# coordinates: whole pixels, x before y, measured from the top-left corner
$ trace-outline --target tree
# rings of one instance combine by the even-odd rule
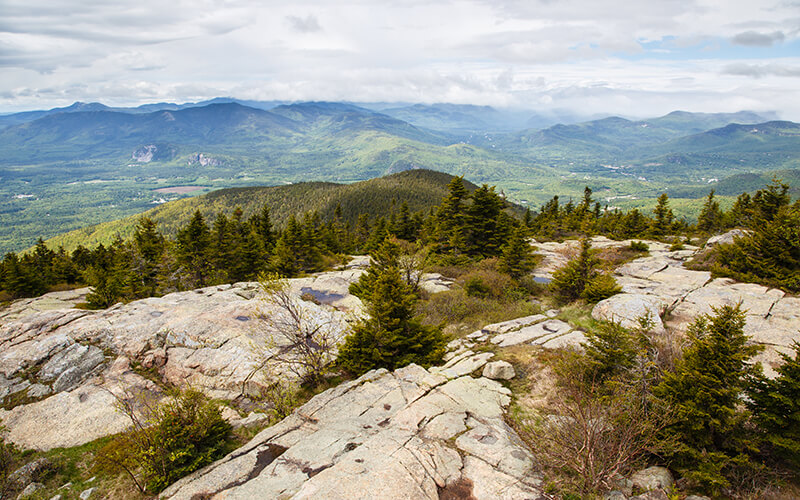
[[[512,233],[507,243],[503,246],[499,264],[500,271],[508,274],[513,278],[518,279],[532,271],[534,266],[534,259],[531,247],[527,240],[526,227],[519,225]]]
[[[654,208],[653,213],[655,217],[651,226],[651,233],[657,237],[661,237],[671,232],[674,219],[673,211],[669,207],[669,201],[666,193],[662,193],[658,198],[656,207]]]
[[[580,243],[581,247],[579,255],[567,262],[567,264],[554,272],[549,287],[562,302],[568,302],[582,298],[590,302],[597,302],[617,293],[621,290],[612,276],[601,272],[599,268],[599,262],[591,250],[591,241],[587,238],[583,238]]]
[[[729,486],[729,477],[733,472],[752,467],[748,454],[753,451],[753,444],[743,426],[747,414],[740,409],[740,399],[749,377],[757,372],[757,367],[747,361],[761,349],[757,346],[747,344],[748,338],[744,333],[745,316],[738,305],[715,308],[714,314],[698,317],[686,332],[691,343],[673,371],[666,372],[661,382],[654,390],[655,395],[675,411],[675,419],[664,431],[663,437],[674,440],[674,446],[666,451],[671,465],[709,492],[716,493]]]
[[[697,227],[699,231],[707,232],[711,232],[717,229],[721,226],[722,214],[719,207],[719,203],[714,199],[715,191],[712,189],[707,197],[698,219]]]
[[[494,188],[484,184],[470,195],[471,204],[466,207],[464,226],[464,232],[467,253],[473,256],[489,257],[499,255],[502,244],[508,234],[508,221],[503,221],[504,200],[495,192]]]
[[[418,299],[409,285],[403,279],[397,266],[389,265],[377,274],[364,299],[369,317],[355,325],[351,333],[346,337],[344,345],[340,348],[337,362],[345,369],[356,374],[361,374],[371,369],[383,367],[392,370],[412,363],[416,363],[427,366],[440,361],[444,353],[445,341],[440,327],[423,325],[413,315],[414,307]]]
[[[748,393],[749,397],[748,408],[752,411],[755,421],[763,433],[763,438],[777,455],[790,461],[796,468],[800,468],[800,343],[796,342],[793,345],[794,357],[781,353],[783,364],[776,369],[778,376],[772,380],[758,375],[752,378]]]
[[[757,219],[761,222],[754,225],[753,232],[735,240],[732,244],[718,246],[717,251],[717,262],[712,269],[716,273],[743,281],[762,283],[792,291],[800,291],[800,207],[781,206],[769,219]]]
[[[201,213],[197,210],[187,226],[178,231],[176,255],[178,263],[183,266],[190,280],[190,286],[197,287],[204,286],[211,272],[211,261],[210,257],[211,237],[210,231]]]

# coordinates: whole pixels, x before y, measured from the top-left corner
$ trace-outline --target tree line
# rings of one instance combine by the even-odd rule
[[[712,190],[706,200],[696,226],[674,218],[667,195],[662,193],[652,213],[602,209],[588,186],[580,203],[561,203],[556,195],[535,213],[528,209],[521,221],[510,214],[508,202],[492,187],[484,185],[469,193],[458,176],[448,184],[448,191],[438,208],[412,213],[405,202],[387,214],[360,213],[353,224],[343,219],[340,206],[327,219],[314,212],[290,217],[282,229],[275,228],[268,205],[246,219],[239,208],[229,216],[221,212],[209,221],[198,210],[174,238],[164,237],[153,220],[141,217],[130,240],[118,238],[111,244],[88,249],[80,245],[72,252],[51,249],[40,239],[32,251],[22,254],[7,253],[0,266],[0,289],[7,298],[34,297],[60,286],[90,285],[89,306],[101,308],[124,301],[223,283],[255,280],[261,272],[274,272],[287,277],[323,270],[335,264],[343,255],[375,251],[388,235],[428,248],[439,260],[452,264],[490,257],[500,257],[502,270],[517,278],[531,271],[532,262],[526,238],[531,235],[544,239],[599,234],[618,239],[647,237],[660,239],[678,234],[709,234],[736,226],[753,231],[737,245],[722,248],[713,262],[713,271],[742,280],[762,282],[790,290],[800,290],[797,268],[800,261],[800,201],[791,204],[787,185],[777,181],[752,195],[742,193],[728,212],[721,210]]]

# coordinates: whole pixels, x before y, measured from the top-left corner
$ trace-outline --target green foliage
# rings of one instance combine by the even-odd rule
[[[590,302],[595,302],[601,300],[617,293],[621,290],[612,276],[599,272],[599,262],[591,250],[591,241],[584,237],[581,241],[581,249],[579,255],[567,262],[567,264],[554,272],[549,287],[560,301],[565,303],[582,298]]]
[[[800,291],[800,202],[793,206],[783,205],[779,207],[767,218],[757,215],[755,219],[761,222],[753,225],[753,233],[738,239],[732,244],[719,246],[717,250],[717,263],[711,270],[720,275],[729,276],[742,281],[762,283],[792,291]]]
[[[740,408],[740,398],[749,377],[757,369],[747,361],[760,350],[758,346],[748,345],[748,338],[743,331],[745,317],[739,306],[725,306],[715,310],[714,315],[700,317],[689,327],[688,334],[691,343],[673,371],[666,372],[661,383],[655,389],[655,393],[665,405],[674,409],[674,421],[664,430],[663,437],[674,440],[674,446],[666,451],[672,465],[706,491],[717,494],[730,485],[730,477],[740,471],[754,467],[748,456],[753,450],[753,443],[744,426],[746,415]]]
[[[781,353],[782,363],[776,370],[779,375],[772,380],[761,376],[753,377],[748,392],[749,399],[747,403],[754,416],[754,420],[762,431],[764,439],[777,455],[791,462],[795,468],[800,468],[800,343],[795,342],[793,346],[794,357]]]
[[[518,279],[532,271],[534,267],[534,257],[531,246],[527,241],[526,228],[521,225],[512,231],[511,236],[502,248],[502,253],[500,258],[499,269],[508,274],[513,278]]]
[[[671,232],[674,220],[674,216],[672,211],[669,207],[669,200],[666,193],[662,193],[658,198],[656,206],[653,211],[654,217],[650,231],[653,236],[657,237],[663,237]]]
[[[697,228],[701,231],[709,233],[719,229],[722,223],[722,213],[720,210],[719,204],[714,198],[715,190],[712,189],[709,194],[698,218]]]
[[[141,491],[158,492],[176,480],[210,463],[224,455],[232,428],[221,416],[219,405],[210,400],[199,391],[190,389],[175,394],[154,406],[144,401],[119,400],[121,409],[131,420],[132,428],[114,439],[97,453],[98,466],[109,472],[126,472],[132,477]],[[136,403],[144,404],[149,412],[144,418],[140,417],[136,408]]]
[[[428,366],[441,360],[444,353],[445,341],[439,326],[423,326],[418,319],[414,317],[414,309],[417,299],[411,286],[404,281],[398,268],[392,264],[375,274],[368,288],[362,288],[369,318],[355,325],[340,349],[337,361],[341,367],[355,374],[361,374],[371,369],[383,367],[391,370],[412,363]]]
[[[631,242],[629,246],[630,250],[637,252],[648,252],[649,250],[649,246],[645,243],[641,241],[631,241]]]

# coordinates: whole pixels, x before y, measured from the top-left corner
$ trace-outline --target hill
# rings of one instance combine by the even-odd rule
[[[186,224],[196,210],[200,210],[209,222],[213,222],[213,216],[220,212],[231,214],[236,207],[241,207],[247,217],[262,208],[265,204],[269,207],[274,224],[281,226],[289,216],[316,210],[322,217],[332,217],[337,206],[341,206],[342,218],[353,226],[360,213],[389,214],[399,209],[403,201],[407,203],[411,212],[426,211],[439,204],[447,192],[447,185],[453,177],[444,173],[427,170],[410,170],[388,176],[350,184],[340,184],[325,182],[312,182],[270,187],[253,187],[224,189],[199,196],[166,203],[141,214],[72,231],[47,240],[48,247],[54,248],[62,246],[69,251],[80,245],[91,247],[99,243],[107,244],[113,241],[117,233],[125,239],[132,235],[137,222],[141,216],[146,216],[157,222],[161,231],[169,236],[174,236],[178,228]],[[468,189],[473,190],[475,185],[465,182]]]

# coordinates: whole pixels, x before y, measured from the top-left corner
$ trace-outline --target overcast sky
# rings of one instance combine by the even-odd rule
[[[164,101],[187,102],[222,96],[263,100],[327,100],[473,103],[536,109],[565,108],[587,113],[611,113],[629,116],[655,116],[677,109],[697,111],[775,110],[785,119],[800,120],[800,0],[512,0],[460,1],[416,0],[375,1],[123,0],[0,0],[0,112],[59,107],[80,100],[118,106]]]

